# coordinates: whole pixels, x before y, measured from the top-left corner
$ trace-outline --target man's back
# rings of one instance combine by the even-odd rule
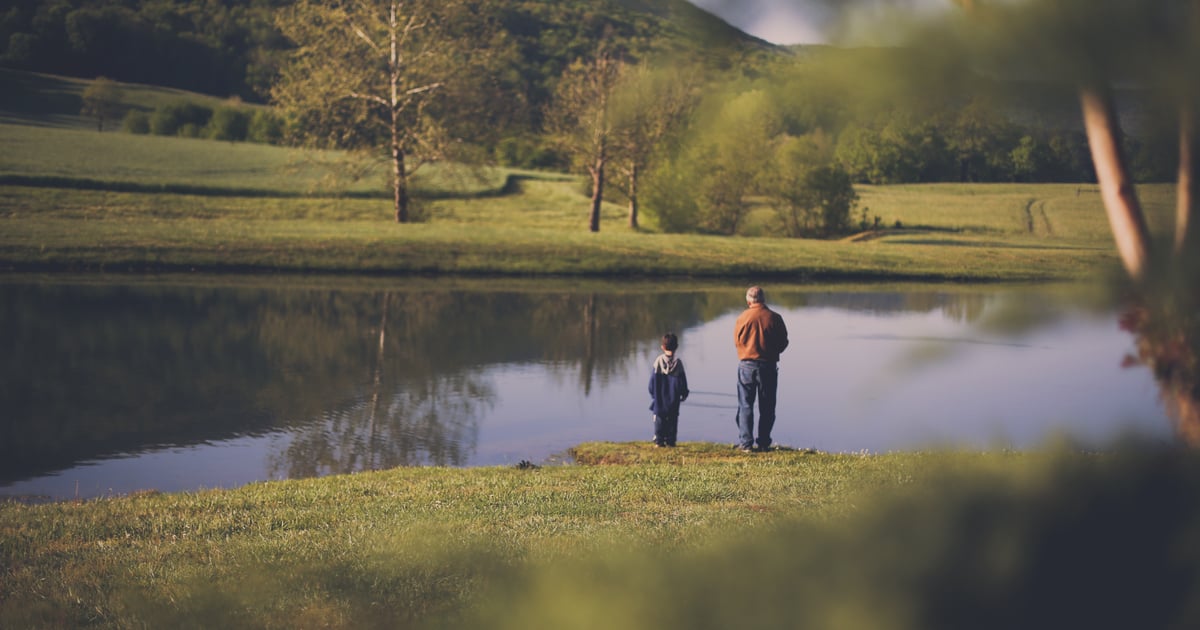
[[[781,316],[769,309],[762,303],[751,304],[739,317],[735,326],[735,342],[739,360],[753,360],[777,362],[780,354],[787,348],[789,342],[786,327]]]

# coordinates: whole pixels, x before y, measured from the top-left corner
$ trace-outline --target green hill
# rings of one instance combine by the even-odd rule
[[[95,130],[95,121],[81,114],[83,92],[91,84],[90,80],[64,76],[0,68],[0,123],[90,129]],[[179,89],[133,83],[118,83],[122,93],[122,115],[131,108],[149,112],[162,105],[192,103],[214,109],[229,102],[225,99]],[[241,107],[256,107],[242,103]]]
[[[90,79],[102,75],[118,81],[175,87],[222,97],[239,96],[246,100],[263,100],[274,75],[291,44],[275,29],[273,17],[295,0],[227,0],[200,5],[186,0],[79,0],[51,5],[33,0],[14,0],[8,10],[0,13],[0,67]],[[480,5],[492,13],[516,45],[517,55],[511,63],[527,85],[514,87],[532,89],[534,100],[571,60],[594,51],[599,38],[609,35],[619,47],[638,54],[679,53],[702,56],[726,66],[746,54],[774,54],[783,50],[748,35],[684,0],[498,0]]]

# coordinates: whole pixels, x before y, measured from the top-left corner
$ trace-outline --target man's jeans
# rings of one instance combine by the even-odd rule
[[[738,408],[736,420],[739,431],[739,446],[743,448],[751,448],[755,445],[754,434],[754,404],[757,397],[760,414],[757,445],[760,450],[766,450],[771,444],[771,432],[774,424],[778,378],[778,368],[776,363],[750,360],[739,361],[738,372]]]

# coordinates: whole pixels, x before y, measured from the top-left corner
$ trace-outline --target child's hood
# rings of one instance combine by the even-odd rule
[[[656,360],[654,364],[654,371],[661,374],[670,375],[676,372],[682,366],[681,362],[675,354],[670,354],[662,353]]]

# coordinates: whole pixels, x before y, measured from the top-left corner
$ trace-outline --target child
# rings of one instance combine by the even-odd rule
[[[689,393],[686,375],[682,361],[674,354],[679,344],[676,335],[668,331],[661,339],[662,354],[655,360],[649,383],[649,392],[652,398],[650,408],[654,415],[654,442],[657,447],[674,447],[676,443],[679,411],[681,402],[687,399]]]

